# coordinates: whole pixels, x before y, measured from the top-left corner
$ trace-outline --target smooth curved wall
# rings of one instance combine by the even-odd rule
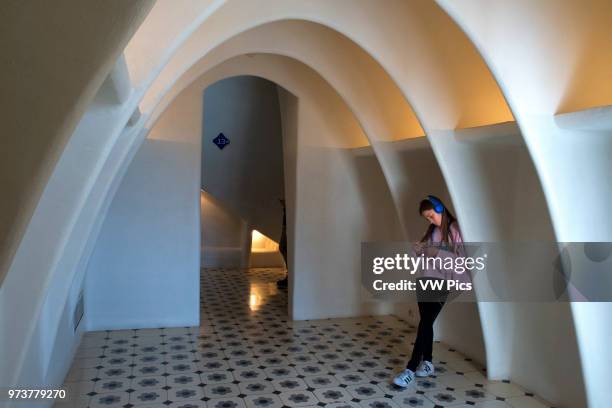
[[[134,328],[199,326],[200,224],[199,142],[197,138],[191,144],[169,140],[146,140],[136,154],[111,204],[87,268],[84,294],[85,306],[85,323],[88,330],[112,330]]]
[[[278,200],[284,197],[283,154],[281,120],[276,85],[269,81],[259,78],[245,76],[225,79],[210,86],[204,92],[202,167],[201,172],[202,188],[229,207],[248,223],[250,229],[255,229],[278,241],[282,227],[282,208]],[[220,150],[212,141],[220,132],[230,139],[230,145]]]
[[[462,27],[478,47],[504,92],[520,127],[542,184],[557,239],[562,242],[609,242],[612,238],[610,221],[598,218],[586,219],[580,215],[584,210],[584,196],[595,202],[605,202],[612,197],[612,186],[602,182],[601,175],[612,170],[608,156],[612,131],[609,106],[612,102],[612,89],[608,78],[612,63],[612,53],[607,45],[612,37],[609,21],[612,17],[612,5],[605,0],[544,2],[517,1],[509,3],[472,0],[461,4],[445,1],[438,1]],[[612,359],[607,342],[611,335],[612,307],[610,303],[577,302],[570,305],[574,322],[588,404],[594,407],[606,406],[612,395],[607,379],[612,375],[610,366],[605,362]],[[596,359],[592,357],[592,350],[601,350]]]
[[[248,259],[250,248],[250,232],[247,222],[221,202],[205,191],[202,191],[200,201],[201,247],[200,263],[202,267],[211,268],[221,267],[228,268],[243,267],[244,259]]]
[[[294,174],[294,186],[290,177],[286,182],[286,189],[294,189],[295,201],[287,197],[289,231],[294,237],[292,258],[290,262],[290,286],[300,289],[293,292],[291,312],[295,319],[358,315],[375,311],[380,305],[367,305],[360,299],[358,255],[364,223],[375,222],[362,216],[360,192],[357,188],[351,152],[341,146],[355,139],[355,135],[346,132],[360,127],[348,122],[350,115],[339,121],[337,116],[342,104],[328,110],[323,102],[337,104],[339,100],[319,77],[302,65],[288,58],[266,55],[257,55],[249,57],[237,57],[214,69],[183,92],[179,98],[189,98],[193,103],[197,103],[197,92],[218,79],[232,75],[239,75],[248,70],[252,74],[272,79],[295,94],[298,98],[295,132],[285,134],[297,136],[297,140],[282,141],[295,148],[294,156],[289,152],[290,147],[285,147],[285,168],[295,166],[295,170],[289,170],[289,174]],[[294,157],[294,164],[287,163],[288,158]],[[337,275],[329,275],[330,270],[336,271]]]
[[[494,275],[507,277],[504,282],[489,282],[486,273],[475,277],[476,292],[486,298],[489,290],[503,288],[508,298],[523,299],[521,283],[528,282],[534,286],[549,287],[550,283],[539,278],[538,271],[546,269],[552,256],[542,255],[528,265],[522,259],[514,260],[512,255],[512,242],[553,242],[554,235],[541,186],[519,130],[515,123],[509,123],[434,134],[441,155],[447,158],[443,164],[448,172],[454,174],[450,186],[457,195],[466,198],[460,202],[466,206],[463,230],[468,236],[475,237],[474,241],[495,243],[497,250],[508,254],[503,274],[496,271]],[[510,379],[550,401],[575,406],[584,405],[584,387],[582,376],[573,369],[579,365],[574,325],[569,306],[565,303],[517,302],[482,302],[478,303],[487,353],[486,363],[488,377],[496,379]],[[461,331],[455,326],[452,336],[458,336],[471,331]],[[534,360],[538,360],[538,366],[527,371],[523,368],[533,364]]]
[[[401,134],[399,128],[393,129],[394,119],[392,114],[398,110],[390,107],[394,99],[389,96],[398,94],[393,84],[380,89],[353,86],[354,81],[344,73],[348,72],[377,79],[376,84],[382,84],[391,81],[381,68],[374,63],[368,55],[358,49],[350,40],[333,35],[332,31],[316,24],[301,21],[285,22],[272,23],[256,28],[228,41],[200,61],[186,73],[175,88],[168,93],[167,100],[192,78],[214,63],[208,61],[222,59],[218,54],[223,56],[239,54],[241,49],[272,49],[261,44],[274,44],[274,49],[288,55],[297,55],[300,60],[316,66],[350,104],[351,108],[363,122],[365,130],[380,158],[381,164],[386,171],[386,182],[391,182],[396,204],[401,215],[411,220],[415,218],[414,208],[425,193],[414,196],[413,184],[419,184],[419,177],[410,176],[417,174],[418,165],[411,169],[409,163],[415,158],[403,158],[386,140],[393,140]],[[453,344],[463,350],[469,350],[469,354],[474,355],[481,361],[485,360],[477,310],[472,307],[450,318],[462,317],[466,327],[474,328],[472,337],[458,336],[453,339]],[[409,225],[407,233],[415,237],[421,235],[421,231],[416,232],[414,226]],[[408,118],[407,123],[414,119],[408,106],[403,116]],[[333,45],[346,51],[341,54],[333,53]],[[315,41],[326,46],[313,48],[310,43]],[[435,166],[440,179],[435,180],[443,186],[443,182],[437,166]],[[360,61],[355,70],[355,61]],[[417,315],[412,309],[412,317]],[[398,104],[405,106],[405,101]],[[379,104],[375,108],[373,102]],[[406,315],[406,307],[402,312]],[[430,152],[429,158],[434,159]]]
[[[346,102],[353,113],[359,118],[359,122],[380,159],[387,185],[391,183],[391,193],[401,220],[404,205],[397,196],[408,182],[399,159],[392,149],[384,149],[384,142],[421,136],[423,132],[412,110],[393,81],[371,57],[349,39],[322,25],[300,20],[269,23],[249,30],[227,41],[199,61],[185,73],[173,88],[168,91],[157,109],[161,109],[181,88],[182,84],[187,84],[211,66],[225,59],[251,52],[273,53],[292,57],[315,68],[334,88]],[[371,78],[371,81],[362,81],[364,77]]]
[[[384,100],[384,95],[369,88],[352,86],[350,78],[335,69],[342,67],[362,75],[378,78],[377,82],[390,81],[384,72],[371,62],[369,57],[355,49],[347,39],[335,39],[347,49],[346,59],[334,55],[332,51],[311,47],[305,38],[321,40],[325,45],[330,43],[330,31],[316,24],[297,21],[291,25],[287,22],[272,23],[249,31],[244,34],[228,41],[202,59],[185,73],[160,105],[162,110],[174,94],[184,87],[200,73],[204,72],[217,61],[253,49],[270,49],[259,44],[269,44],[276,33],[278,37],[282,30],[287,41],[279,40],[274,41],[274,47],[281,52],[299,55],[300,60],[316,66],[345,99],[353,111],[364,125],[364,131],[373,144],[374,150],[380,160],[386,182],[391,186],[391,190],[398,213],[408,221],[402,229],[414,239],[423,233],[410,224],[416,217],[414,210],[421,198],[426,194],[418,174],[422,169],[417,166],[410,167],[410,162],[419,163],[412,158],[406,158],[387,140],[392,139],[388,123],[394,124],[392,118],[374,114],[380,111],[386,112],[387,102],[382,102],[378,108],[373,107],[372,101]],[[454,338],[452,344],[474,356],[481,361],[485,360],[479,326],[480,321],[476,310],[473,306],[470,310],[463,308],[461,313],[450,318],[461,317],[465,322],[465,326],[472,328],[473,337],[458,336]],[[444,185],[436,164],[432,162],[440,178],[432,181],[432,186]],[[362,61],[358,69],[349,68],[349,60],[352,64],[356,59]],[[415,187],[423,194],[414,195]],[[301,42],[295,43],[294,38],[302,38]],[[391,85],[387,94],[395,90]],[[434,156],[430,154],[429,157],[433,162]]]
[[[52,3],[40,2],[4,2],[0,5],[1,27],[0,44],[3,54],[0,105],[5,115],[3,134],[12,136],[4,138],[0,159],[1,188],[5,197],[0,204],[0,283],[1,285],[45,187],[77,123],[128,41],[153,5],[151,0],[139,0],[132,2],[107,2],[100,4],[94,1],[73,2],[61,1]]]
[[[113,137],[102,137],[91,129],[104,130],[102,123],[112,123],[119,116],[129,117],[125,112],[121,113],[121,105],[105,103],[97,96],[92,104],[92,113],[85,115],[65,149],[64,154],[56,167],[34,214],[11,267],[10,277],[0,289],[0,318],[4,332],[13,334],[4,338],[0,350],[4,364],[2,368],[2,383],[60,385],[80,339],[80,331],[74,332],[72,328],[72,312],[82,288],[85,267],[110,201],[127,166],[126,157],[131,157],[135,151],[135,141],[142,141],[144,118],[132,127],[121,127]],[[10,312],[15,307],[19,308],[22,318],[15,320]],[[101,123],[91,119],[97,114],[109,121]]]

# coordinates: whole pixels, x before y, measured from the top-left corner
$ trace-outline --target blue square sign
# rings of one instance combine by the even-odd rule
[[[222,133],[221,132],[218,136],[213,139],[213,143],[220,149],[222,149],[227,146],[230,142],[230,140]]]

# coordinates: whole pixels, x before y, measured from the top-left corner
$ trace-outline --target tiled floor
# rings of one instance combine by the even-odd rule
[[[434,344],[437,376],[419,380],[416,386],[403,390],[388,384],[392,374],[404,365],[414,337],[414,329],[393,316],[294,322],[287,320],[287,297],[285,291],[278,291],[274,282],[285,274],[280,269],[254,269],[248,270],[208,269],[202,271],[202,321],[200,327],[94,332],[85,335],[65,385],[74,402],[56,403],[57,407],[231,408],[266,408],[324,406],[332,408],[466,407],[511,408],[537,408],[547,406],[511,382],[488,382],[477,365],[441,343]]]

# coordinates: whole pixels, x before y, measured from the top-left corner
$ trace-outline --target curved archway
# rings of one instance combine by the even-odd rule
[[[501,240],[526,235],[550,239],[552,232],[538,181],[518,130],[510,124],[478,129],[466,129],[461,132],[433,130],[428,133],[447,178],[456,206],[462,205],[466,208],[458,210],[466,235],[472,240]],[[494,378],[506,378],[512,375],[512,357],[516,352],[515,344],[521,341],[523,347],[546,333],[555,338],[559,332],[573,332],[568,310],[551,308],[539,311],[546,320],[561,313],[560,325],[554,322],[555,330],[522,326],[523,318],[534,313],[529,307],[524,310],[518,305],[480,304],[480,310],[484,317],[483,325],[487,341],[489,374]],[[527,203],[537,218],[521,219],[516,207],[519,202]],[[523,163],[519,172],[513,162],[504,159],[515,156]],[[508,177],[523,185],[516,184],[513,188],[498,189],[495,185],[509,186]],[[449,321],[470,321],[466,314],[453,316]],[[455,338],[463,346],[469,348],[473,342]],[[502,321],[513,321],[512,325],[497,325]],[[511,275],[514,267],[509,264],[507,274]],[[567,345],[570,355],[573,346],[570,340]],[[452,98],[448,99],[440,103],[452,104]],[[458,333],[455,327],[448,327],[453,332]],[[478,355],[478,350],[471,349],[473,354]],[[479,137],[483,134],[487,136],[484,141]],[[385,159],[381,157],[381,163],[385,164]],[[213,51],[206,55],[215,55]],[[561,372],[555,368],[552,372]],[[229,39],[224,45],[233,41]],[[498,170],[502,164],[503,171]],[[186,70],[187,76],[192,73]],[[466,161],[471,165],[466,167]],[[462,199],[457,203],[457,197]],[[517,201],[516,196],[522,197]],[[466,143],[466,139],[473,142]]]
[[[604,45],[612,36],[609,22],[612,17],[612,9],[608,2],[596,0],[581,3],[561,2],[538,4],[522,1],[509,4],[474,1],[459,5],[441,0],[440,4],[462,28],[478,47],[504,91],[515,114],[538,173],[550,212],[557,240],[565,242],[611,241],[609,220],[581,218],[580,214],[584,207],[584,196],[595,202],[604,202],[612,198],[612,190],[609,185],[601,182],[601,174],[611,170],[608,152],[610,147],[612,89],[607,78],[612,67],[612,55],[609,48]],[[570,304],[574,323],[588,403],[594,406],[603,405],[612,393],[603,379],[610,377],[610,368],[603,362],[610,358],[592,359],[591,349],[607,350],[606,343],[611,334],[609,321],[612,311],[609,303],[575,302]],[[486,29],[478,17],[485,9],[489,19]],[[581,253],[575,252],[576,258],[580,259]]]
[[[519,131],[511,126],[499,128],[466,130],[462,135],[490,134],[494,140],[496,136],[511,135],[513,149],[520,154],[523,165],[519,173],[510,162],[506,168],[515,180],[528,180],[532,187],[524,191],[520,189],[508,190],[503,194],[493,187],[499,183],[507,185],[507,173],[487,173],[484,179],[478,177],[481,199],[471,195],[473,199],[461,202],[458,198],[469,197],[474,185],[466,184],[466,180],[473,180],[473,176],[483,170],[482,166],[471,169],[466,174],[461,161],[452,157],[461,145],[454,137],[454,132],[435,129],[453,129],[452,113],[465,108],[458,99],[458,92],[453,93],[439,84],[429,89],[433,95],[422,94],[422,100],[413,96],[424,88],[412,83],[412,89],[407,86],[415,78],[407,78],[400,73],[406,61],[398,61],[398,55],[380,57],[389,47],[382,44],[378,47],[372,46],[372,38],[366,38],[359,44],[378,59],[405,94],[409,88],[416,111],[425,114],[424,124],[432,143],[437,154],[447,180],[461,219],[468,220],[463,227],[470,240],[496,240],[516,234],[549,239],[553,236],[550,222],[538,179],[536,175]],[[487,325],[492,325],[484,331],[490,335],[487,345],[490,350],[489,357],[494,359],[489,362],[490,374],[495,378],[507,377],[513,373],[509,357],[514,353],[510,335],[499,335],[499,329],[508,330],[523,339],[523,344],[527,345],[540,335],[554,333],[574,333],[568,310],[554,308],[535,310],[528,308],[524,311],[532,317],[534,312],[541,314],[542,319],[554,321],[554,330],[522,326],[524,315],[513,307],[505,310],[498,305],[481,305],[481,313],[484,307],[489,310],[485,319]],[[454,31],[464,44],[463,48],[471,57],[465,58],[479,67],[472,72],[472,78],[485,79],[492,85],[489,99],[483,98],[496,107],[498,102],[505,106],[505,112],[509,113],[500,91],[484,62],[470,41],[455,26]],[[471,159],[483,163],[494,157],[506,157],[504,150],[485,151],[478,147],[478,156],[469,150],[464,153]],[[521,219],[517,208],[518,202],[527,202],[536,207],[539,219]],[[495,323],[508,318],[513,317],[516,326],[499,327]],[[575,345],[571,339],[564,345],[569,355],[574,355]],[[578,386],[560,387],[573,395],[579,395]],[[570,367],[571,363],[550,359],[557,364]],[[432,99],[438,103],[439,111],[432,109]],[[553,369],[547,374],[554,375],[565,369]],[[428,56],[443,62],[444,55]],[[330,25],[339,31],[338,20]],[[489,200],[485,197],[495,195],[497,200]],[[404,72],[414,73],[414,69],[405,68]],[[434,70],[440,67],[425,64]],[[320,15],[315,21],[322,22]],[[542,350],[545,355],[549,350]],[[508,273],[513,269],[510,265]]]
[[[245,74],[259,76],[276,82],[300,99],[297,140],[288,144],[297,144],[295,148],[296,160],[290,161],[297,169],[287,172],[296,174],[295,194],[295,202],[288,201],[288,209],[295,208],[298,214],[289,214],[289,225],[293,225],[292,218],[297,219],[301,229],[295,229],[297,243],[293,260],[294,278],[289,284],[299,286],[301,290],[292,297],[292,314],[298,319],[322,317],[330,315],[345,316],[364,314],[368,308],[361,297],[358,259],[359,244],[373,220],[364,215],[362,191],[359,186],[359,174],[356,170],[351,150],[346,147],[362,144],[360,139],[346,133],[346,121],[352,121],[355,130],[361,132],[355,119],[339,97],[333,95],[334,90],[313,71],[294,60],[282,56],[263,55],[237,57],[219,65],[182,92],[180,97],[171,105],[164,115],[172,123],[189,123],[196,125],[197,121],[186,119],[190,115],[199,115],[202,91],[209,85],[223,78]],[[196,147],[202,134],[179,125],[174,134],[184,135],[182,141]],[[162,116],[150,135],[155,138],[170,132],[173,126],[164,123]],[[393,219],[389,220],[389,213],[377,213],[377,223],[385,222],[389,232],[395,227]],[[390,198],[376,197],[381,205]],[[110,272],[104,267],[105,276],[122,271]],[[340,214],[333,210],[339,206],[343,208]],[[100,285],[96,285],[96,290],[100,292]],[[335,103],[338,107],[329,109]],[[340,293],[344,296],[331,296]]]
[[[423,136],[423,131],[416,117],[395,84],[378,64],[354,43],[330,29],[315,23],[297,20],[268,23],[247,31],[227,41],[213,51],[203,56],[175,82],[174,86],[166,90],[154,107],[146,108],[152,111],[148,123],[153,123],[158,115],[177,93],[207,69],[224,59],[247,53],[270,53],[287,56],[298,60],[314,68],[335,88],[358,118],[361,125],[378,158],[392,193],[403,228],[408,237],[415,232],[405,226],[415,220],[413,208],[418,198],[410,195],[410,184],[416,182],[409,177],[410,173],[392,146],[394,141]],[[344,53],[337,53],[336,49],[343,49]],[[321,46],[314,47],[315,42]]]
[[[206,29],[217,27],[225,36],[220,39],[230,38],[233,30],[241,30],[250,23],[249,19],[257,20],[255,24],[276,18],[301,18],[315,20],[346,34],[378,61],[404,94],[409,94],[425,124],[445,174],[461,219],[469,220],[476,211],[487,215],[494,232],[503,231],[503,217],[515,209],[512,205],[504,203],[501,208],[482,208],[481,202],[462,201],[466,187],[458,182],[466,173],[456,170],[459,163],[455,160],[453,165],[447,164],[454,151],[448,137],[454,134],[436,131],[458,127],[494,123],[508,119],[508,110],[499,91],[483,62],[471,44],[446,15],[434,5],[426,3],[393,2],[384,10],[366,4],[360,9],[349,3],[339,5],[323,4],[319,10],[313,10],[299,2],[288,2],[273,10],[263,7],[257,10],[250,4],[240,11],[235,2],[226,2],[208,23]],[[148,85],[139,89],[113,121],[112,129],[105,129],[112,134],[113,143],[98,147],[106,152],[117,150],[114,164],[111,157],[97,157],[96,165],[103,167],[110,162],[108,171],[111,175],[126,163],[121,156],[129,151],[128,146],[121,146],[118,135]],[[83,180],[84,192],[75,199],[96,202],[106,193],[107,183],[97,178],[94,186]],[[473,240],[492,232],[466,221],[465,234]],[[168,80],[170,85],[177,79],[171,74],[173,67],[185,68],[178,54],[159,78]],[[179,52],[191,56],[189,47],[198,42],[196,37]],[[428,27],[444,27],[441,34],[437,36]],[[65,256],[64,248],[58,247],[53,256]],[[400,44],[398,40],[410,38],[410,44]],[[218,25],[226,18],[235,24]],[[441,47],[447,40],[456,47]],[[448,52],[451,48],[461,50],[459,54]],[[456,62],[460,60],[469,61],[465,66]],[[66,225],[76,221],[67,217]],[[209,39],[218,40],[218,35],[211,35]],[[98,172],[92,170],[93,177],[99,177]],[[496,175],[486,181],[499,180]],[[476,89],[476,98],[469,91]],[[527,170],[528,178],[533,175]],[[80,214],[75,218],[82,221]],[[63,293],[68,291],[67,283]]]

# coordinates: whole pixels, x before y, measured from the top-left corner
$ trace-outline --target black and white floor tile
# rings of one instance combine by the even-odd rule
[[[304,321],[290,321],[287,316],[287,294],[274,283],[286,274],[282,269],[203,269],[201,280],[201,327],[195,327],[91,332],[85,334],[64,386],[70,396],[70,400],[56,403],[55,407],[194,408],[276,408],[299,407],[353,408],[466,407],[497,408],[541,408],[550,406],[510,381],[488,381],[478,365],[441,343],[434,344],[435,376],[419,380],[406,390],[389,384],[393,374],[403,368],[411,349],[415,334],[414,328],[394,316],[385,316]]]

